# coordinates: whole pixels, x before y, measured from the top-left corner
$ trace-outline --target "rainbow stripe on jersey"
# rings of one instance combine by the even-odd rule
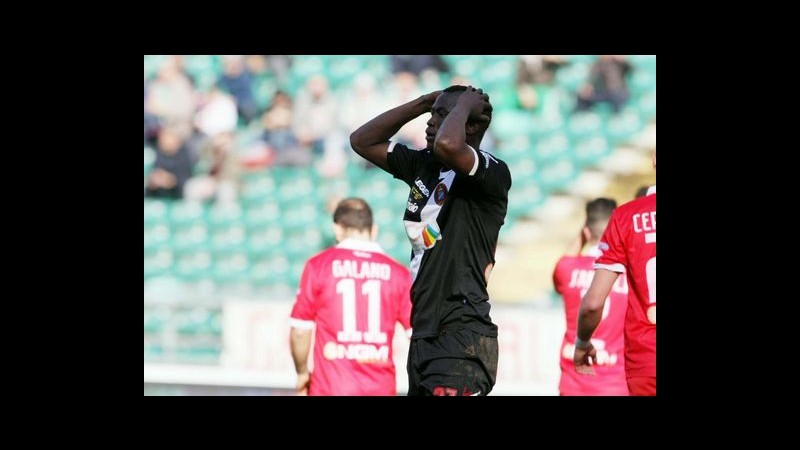
[[[426,226],[422,232],[422,236],[425,248],[431,248],[435,243],[437,239],[440,235],[440,231],[435,230],[430,224],[426,224]]]

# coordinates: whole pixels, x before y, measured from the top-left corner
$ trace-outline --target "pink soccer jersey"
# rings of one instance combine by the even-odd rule
[[[628,288],[625,273],[618,277],[605,303],[602,318],[592,337],[591,341],[597,350],[597,361],[594,367],[596,376],[590,377],[576,373],[573,360],[575,345],[578,312],[582,298],[588,289],[594,274],[593,264],[600,251],[594,246],[583,256],[566,256],[561,258],[557,264],[553,276],[555,290],[563,297],[566,320],[566,330],[562,344],[560,361],[561,373],[559,388],[561,395],[569,396],[574,395],[596,396],[600,395],[627,396],[628,392],[624,367],[623,342],[623,330],[628,298]]]
[[[625,326],[625,360],[627,377],[656,377],[656,202],[655,187],[651,187],[647,195],[620,206],[613,213],[599,245],[602,254],[595,263],[595,269],[605,269],[620,273],[627,272],[630,290]]]
[[[410,330],[410,288],[412,281],[410,271],[385,254],[377,243],[349,239],[314,256],[306,263],[290,319],[291,327],[310,329],[316,324],[314,347],[314,368],[310,379],[309,395],[396,395],[396,381],[392,350],[392,341],[398,320],[406,330]]]

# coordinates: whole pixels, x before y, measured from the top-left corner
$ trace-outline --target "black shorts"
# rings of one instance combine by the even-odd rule
[[[498,343],[496,337],[485,336],[467,329],[457,329],[455,330],[444,330],[436,337],[411,339],[407,367],[409,383],[408,396],[486,396],[492,389],[496,380],[498,357]]]

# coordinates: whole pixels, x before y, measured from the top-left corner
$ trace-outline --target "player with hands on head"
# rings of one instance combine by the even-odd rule
[[[413,305],[411,322],[413,330],[408,359],[409,395],[460,396],[488,395],[495,383],[498,357],[497,327],[490,319],[487,286],[493,266],[499,231],[505,220],[511,177],[507,164],[479,147],[491,122],[492,106],[483,90],[469,86],[451,86],[441,91],[435,91],[384,112],[351,133],[351,145],[358,154],[407,184],[410,189],[403,221],[412,249],[410,267],[414,279],[411,295]],[[425,113],[431,113],[426,130],[426,149],[417,150],[390,140],[406,123]]]

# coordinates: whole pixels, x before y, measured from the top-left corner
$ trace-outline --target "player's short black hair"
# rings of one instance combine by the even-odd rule
[[[453,85],[444,89],[442,93],[463,92],[467,90],[467,86],[459,85]],[[490,101],[488,107],[484,109],[483,114],[488,116],[491,122],[493,108]],[[488,126],[488,122],[486,125]]]
[[[586,225],[594,237],[599,238],[602,234],[609,219],[612,213],[617,206],[617,202],[613,199],[607,198],[598,198],[586,203]]]
[[[367,202],[360,198],[351,197],[342,200],[338,203],[333,215],[334,222],[347,229],[354,229],[360,231],[370,231],[373,224],[373,218],[371,209]]]

